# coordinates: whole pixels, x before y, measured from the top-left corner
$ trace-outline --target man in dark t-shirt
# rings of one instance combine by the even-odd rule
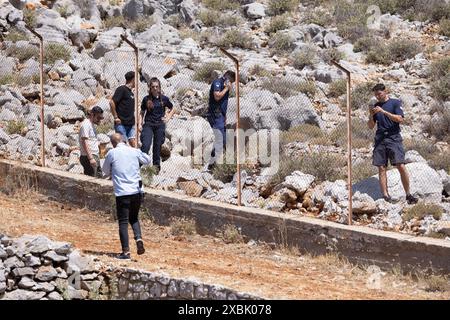
[[[135,116],[135,99],[133,91],[135,84],[135,72],[129,70],[125,75],[126,84],[118,87],[115,91],[113,96],[110,101],[111,112],[114,117],[114,124],[115,132],[120,133],[129,144],[129,145],[136,148],[136,139]]]
[[[233,85],[231,84],[235,82],[235,72],[228,70],[223,76],[213,81],[210,88],[209,97],[209,104],[208,108],[207,119],[214,133],[215,138],[213,147],[208,165],[208,169],[211,170],[213,166],[217,163],[219,158],[222,156],[226,146],[226,133],[225,129],[226,125],[226,118],[229,95]]]
[[[379,178],[380,186],[384,199],[389,202],[393,202],[388,192],[387,181],[387,169],[388,161],[399,170],[403,186],[405,191],[408,204],[414,204],[418,202],[417,198],[410,194],[410,186],[409,175],[405,165],[405,154],[403,146],[402,139],[400,132],[400,124],[404,119],[404,114],[401,105],[401,101],[397,99],[393,99],[389,97],[383,84],[378,84],[372,89],[377,100],[374,106],[370,108],[370,112],[368,125],[371,130],[377,125],[373,154],[373,165],[377,166],[379,170]]]
[[[140,122],[143,125],[138,129],[142,131],[141,138],[141,151],[148,154],[149,151],[153,144],[152,152],[153,164],[158,174],[161,168],[160,164],[161,160],[161,146],[163,145],[165,138],[166,123],[171,119],[175,111],[171,102],[167,96],[161,94],[161,85],[159,79],[153,77],[149,82],[149,95],[143,98],[141,105]],[[166,116],[166,108],[170,110]]]

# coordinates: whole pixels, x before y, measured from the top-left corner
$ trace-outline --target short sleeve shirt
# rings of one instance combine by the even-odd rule
[[[122,85],[117,88],[112,98],[115,104],[117,114],[122,124],[127,126],[131,126],[135,124],[135,99],[134,94],[130,88],[125,85]]]
[[[387,132],[391,135],[400,133],[400,124],[391,120],[385,115],[380,112],[374,115],[374,120],[377,124],[377,128],[376,135],[379,136],[383,135]],[[389,99],[385,102],[377,102],[374,107],[380,107],[384,110],[392,114],[404,116],[404,113],[402,109],[402,104],[400,100],[396,99]]]
[[[214,96],[214,92],[218,92],[222,91],[225,87],[225,80],[222,76],[221,78],[214,80],[212,84],[211,85],[209,99],[209,112],[210,114],[216,116],[214,117],[222,116],[226,117],[229,96],[229,92],[228,90],[224,96],[223,96],[221,100],[217,101],[215,100]]]
[[[142,101],[141,106],[141,113],[145,113],[144,124],[157,125],[163,124],[162,118],[164,117],[165,113],[165,109],[167,108],[171,110],[173,108],[173,104],[167,96],[162,95],[158,98],[151,95],[147,95]],[[153,107],[151,110],[147,110],[147,103],[150,98],[153,103]]]
[[[87,144],[89,148],[91,153],[94,155],[99,155],[99,149],[97,135],[96,131],[92,123],[89,119],[85,119],[81,124],[79,134],[80,153],[83,157],[89,155],[83,146],[82,142],[82,138],[87,138]]]

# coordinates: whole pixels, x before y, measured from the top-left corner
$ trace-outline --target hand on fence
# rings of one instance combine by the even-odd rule
[[[121,120],[119,118],[115,118],[114,121],[115,124],[117,125],[121,124]]]
[[[97,163],[95,159],[93,158],[91,158],[90,161],[91,166],[94,168],[98,167],[97,166]]]

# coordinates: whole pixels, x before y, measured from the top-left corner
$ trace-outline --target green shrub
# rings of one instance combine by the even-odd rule
[[[264,89],[267,90],[273,93],[278,93],[281,97],[286,98],[293,96],[299,93],[299,83],[296,83],[283,78],[274,77],[270,77],[264,81],[263,82],[261,86],[263,90]]]
[[[444,170],[448,173],[450,173],[450,158],[446,152],[437,152],[433,154],[432,154],[427,157],[425,157],[428,161],[429,165],[436,170]],[[447,137],[447,141],[450,141],[450,137]]]
[[[281,134],[281,146],[293,142],[309,142],[312,144],[319,144],[326,145],[330,144],[330,140],[320,128],[314,125],[308,124],[304,124],[291,128],[287,131],[283,131]]]
[[[384,40],[375,36],[371,35],[368,35],[357,40],[354,45],[353,51],[356,52],[364,52],[364,53],[372,51],[378,46],[384,42]]]
[[[128,27],[138,33],[141,33],[145,31],[154,24],[154,20],[153,17],[142,17],[128,23]]]
[[[309,66],[313,66],[317,52],[312,48],[305,48],[304,50],[298,51],[293,55],[292,59],[292,63],[293,67],[301,71],[304,67]]]
[[[61,17],[66,18],[68,17],[68,11],[69,13],[68,9],[69,9],[68,5],[63,5],[59,7],[55,10],[60,14]]]
[[[9,135],[16,134],[23,134],[26,127],[26,123],[21,119],[17,120],[12,120],[7,122],[6,131]]]
[[[353,42],[366,36],[369,32],[367,25],[367,17],[365,13],[368,5],[356,3],[350,3],[344,0],[339,0],[336,4],[334,8],[334,12],[333,16],[340,36]]]
[[[320,53],[322,54],[322,58],[326,64],[331,64],[331,61],[335,61],[339,62],[341,60],[345,58],[345,54],[335,48],[331,48],[324,50]]]
[[[415,41],[407,39],[395,39],[390,41],[388,45],[388,49],[389,55],[392,61],[397,62],[404,61],[404,60],[413,58],[417,54],[422,50],[419,44]]]
[[[69,48],[64,45],[56,43],[50,43],[45,46],[44,63],[47,64],[53,64],[58,60],[60,60],[69,61],[71,57],[71,53]]]
[[[115,27],[126,27],[126,20],[124,16],[120,15],[118,16],[114,16],[106,18],[103,22],[103,25],[104,29],[111,29]]]
[[[372,176],[377,174],[378,172],[377,168],[373,165],[371,160],[365,160],[353,165],[352,174],[352,183],[356,183],[362,180],[372,177]]]
[[[273,40],[272,40],[269,45],[273,54],[281,54],[279,55],[285,54],[293,50],[294,48],[294,42],[292,38],[287,34],[279,32],[278,32],[273,36]]]
[[[30,9],[24,8],[23,11],[23,19],[24,21],[29,27],[34,28],[36,27],[36,20],[37,20],[35,11]]]
[[[260,77],[267,77],[271,75],[271,73],[263,67],[261,65],[257,64],[255,65],[254,65],[250,68],[249,73],[250,75]]]
[[[439,30],[440,34],[445,36],[450,37],[450,19],[441,19],[440,23],[439,24]]]
[[[288,29],[290,25],[289,18],[291,17],[287,14],[283,14],[283,15],[276,16],[271,18],[270,21],[269,25],[265,28],[265,32],[270,35],[271,34],[275,33],[281,30]]]
[[[346,94],[347,90],[347,81],[344,79],[341,79],[331,82],[328,88],[328,96],[336,98]]]
[[[298,91],[306,95],[310,98],[312,99],[315,97],[317,89],[314,81],[307,80],[307,81],[300,82],[298,85]]]
[[[299,4],[299,0],[270,0],[268,5],[269,9],[269,13],[272,15],[279,15],[288,12],[294,11],[298,5]]]
[[[389,65],[395,62],[400,62],[404,60],[412,58],[421,51],[421,49],[418,43],[414,41],[407,39],[394,39],[387,44],[381,43],[377,46],[373,46],[368,53],[366,57],[366,63],[376,63],[380,64]]]
[[[305,14],[304,18],[302,22],[306,24],[314,24],[325,27],[329,26],[333,21],[333,16],[327,11],[329,10],[323,10],[320,8],[314,8],[314,10],[308,10]]]
[[[433,109],[432,114],[432,118],[428,122],[424,124],[424,131],[430,135],[441,141],[450,142],[450,109],[445,107],[445,105],[438,103]]]
[[[391,58],[389,54],[388,46],[384,43],[380,43],[380,45],[378,46],[373,47],[367,52],[366,59],[365,58],[366,63],[370,63],[388,65],[392,62]]]
[[[221,11],[228,10],[237,10],[240,6],[240,5],[239,1],[235,0],[230,0],[226,1],[220,0],[202,0],[203,5],[208,8]]]
[[[192,235],[196,233],[195,221],[192,219],[187,218],[183,217],[174,217],[170,219],[170,231],[172,235],[177,236],[181,236]]]
[[[16,45],[12,45],[6,49],[6,55],[9,56],[17,58],[20,62],[21,63],[25,62],[31,58],[35,58],[37,61],[39,58],[39,49],[35,46],[31,45],[24,47],[19,47]]]
[[[439,220],[443,214],[443,210],[441,206],[434,204],[428,204],[420,202],[407,210],[402,217],[404,221],[409,221],[413,219],[414,218],[418,220],[422,219],[426,216],[431,215],[437,220]]]
[[[368,111],[368,107],[370,100],[373,96],[372,88],[373,88],[375,84],[371,82],[366,82],[368,83],[359,84],[351,90],[351,106],[353,110],[356,110],[362,108],[367,108]],[[342,99],[341,102],[341,108],[345,109],[346,107],[346,99]]]
[[[431,156],[435,154],[439,151],[435,144],[431,141],[431,140],[420,137],[422,138],[407,138],[403,140],[403,143],[405,151],[415,150],[416,151],[423,157],[428,160],[430,156]]]
[[[5,37],[5,41],[10,41],[14,42],[21,41],[29,41],[29,39],[27,35],[17,29],[11,29],[7,35]]]
[[[13,75],[9,74],[4,74],[6,75],[1,75],[0,78],[0,85],[5,85],[12,84],[14,81],[14,79]]]
[[[431,79],[431,92],[433,97],[440,101],[445,101],[450,99],[450,57],[445,57],[432,63],[429,68],[428,73]]]
[[[234,29],[226,32],[219,41],[218,45],[224,48],[231,48],[236,47],[234,48],[251,49],[253,46],[253,41],[251,37],[245,33],[241,31]]]
[[[278,184],[284,181],[285,177],[289,175],[294,171],[298,170],[304,173],[313,175],[316,179],[315,181],[318,183],[326,181],[333,181],[344,178],[346,174],[342,171],[345,169],[346,160],[345,156],[325,153],[312,153],[295,157],[295,158],[284,156],[280,159],[280,164],[279,169],[269,182],[269,187],[273,187]]]
[[[444,57],[444,58],[434,61],[430,66],[428,71],[428,75],[434,80],[437,80],[450,74],[450,57]]]
[[[236,172],[236,168],[237,169],[235,164],[218,164],[213,167],[212,173],[215,179],[219,180],[225,183],[228,183],[232,181],[233,177]]]
[[[362,148],[370,146],[373,141],[374,135],[373,130],[369,129],[366,121],[359,119],[352,119],[352,148]],[[330,134],[330,138],[333,143],[338,146],[343,147],[347,147],[347,123],[342,121]]]
[[[221,72],[225,70],[225,65],[221,62],[208,62],[201,65],[197,68],[195,73],[194,76],[194,80],[199,81],[207,82],[208,83],[212,82],[215,78],[214,75],[214,71],[219,71]]]
[[[238,25],[240,21],[239,17],[235,15],[223,14],[222,12],[214,10],[202,10],[199,15],[199,19],[202,21],[205,26],[210,27],[219,26],[221,27],[234,26]]]

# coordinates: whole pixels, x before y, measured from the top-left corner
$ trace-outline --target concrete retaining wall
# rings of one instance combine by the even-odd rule
[[[350,261],[367,264],[374,264],[387,268],[399,265],[405,270],[433,268],[435,272],[450,274],[450,242],[440,239],[422,238],[391,232],[381,231],[365,227],[348,226],[312,218],[300,217],[258,209],[235,206],[158,190],[147,189],[143,208],[158,224],[167,225],[172,216],[183,216],[195,219],[197,230],[200,234],[215,235],[219,229],[228,224],[233,224],[241,228],[243,235],[254,240],[296,246],[301,250],[316,254],[323,254],[330,251],[336,251],[347,257]],[[86,206],[93,210],[113,211],[114,200],[111,181],[103,180],[19,163],[7,160],[0,160],[0,187],[7,181],[18,181],[21,176],[30,175],[39,187],[39,192],[58,199]]]

